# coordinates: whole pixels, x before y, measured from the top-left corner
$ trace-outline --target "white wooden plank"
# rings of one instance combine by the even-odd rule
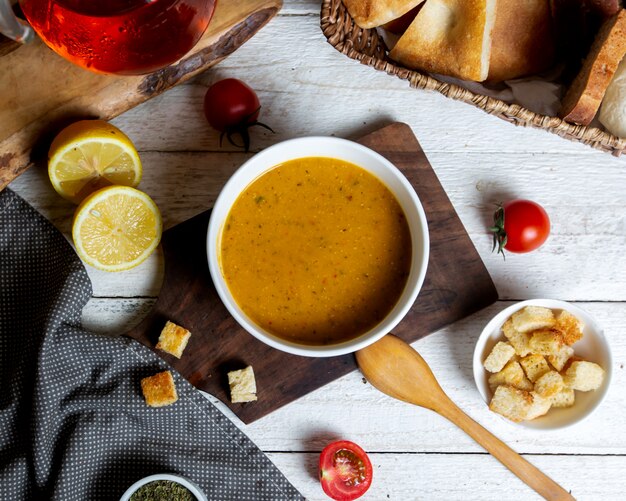
[[[539,496],[489,455],[479,455],[387,454],[369,453],[374,469],[373,483],[361,501],[398,500],[448,501],[453,500],[477,501],[526,500],[541,500]],[[624,472],[626,468],[626,457],[612,456],[531,456],[525,457],[565,488],[570,490],[575,499],[589,501],[616,501],[624,499]],[[296,454],[270,453],[269,457],[309,501],[327,501],[317,478],[319,453],[302,453]]]
[[[430,153],[429,157],[443,185],[495,282],[502,299],[522,299],[542,296],[570,300],[626,300],[626,261],[623,257],[623,247],[626,240],[626,193],[623,189],[621,164],[589,165],[587,156],[572,154],[491,153],[487,154],[453,152]],[[166,229],[210,208],[228,177],[251,155],[242,153],[180,152],[142,152],[144,178],[140,187],[153,197],[161,209]],[[516,197],[531,198],[543,204],[552,218],[552,236],[540,250],[526,255],[510,255],[506,261],[491,252],[491,238],[486,228],[490,225],[495,202]],[[157,254],[136,269],[114,274],[89,269],[96,296],[155,296],[161,288],[163,263]],[[38,209],[69,237],[74,206],[58,197],[51,188],[43,166],[36,166],[12,183],[11,187]],[[511,170],[502,168],[502,165],[524,167]]]
[[[265,450],[304,451],[311,447],[320,448],[334,436],[348,436],[358,442],[366,442],[372,450],[390,452],[481,452],[481,448],[452,425],[433,413],[386,397],[364,382],[360,373],[355,372],[320,389],[252,424],[245,426],[222,404],[213,397],[207,397],[230,417]],[[622,303],[582,303],[578,304],[590,312],[604,328],[613,350],[615,370],[611,390],[607,398],[590,418],[571,429],[555,432],[535,432],[512,424],[489,411],[475,388],[471,364],[475,342],[482,329],[494,314],[510,304],[506,302],[499,303],[413,344],[431,366],[445,391],[463,410],[517,450],[526,453],[542,453],[587,454],[601,451],[605,454],[626,454],[626,437],[622,432],[622,411],[626,397],[626,375],[623,367],[626,360],[626,340],[621,331],[626,322],[626,309]],[[116,334],[121,331],[121,317],[127,317],[129,323],[138,322],[153,301],[145,299],[93,299],[83,311],[83,324],[99,332]],[[258,391],[262,399],[262,387]]]
[[[272,127],[276,135],[259,128],[252,131],[252,148],[258,150],[285,139],[310,135],[334,135],[342,137],[355,137],[391,121],[403,121],[412,126],[426,151],[533,152],[571,152],[588,157],[588,162],[624,165],[623,160],[537,129],[516,127],[469,105],[448,99],[436,93],[408,88],[407,83],[359,64],[336,52],[337,56],[345,59],[339,67],[327,70],[294,68],[277,72],[276,67],[284,67],[285,61],[274,61],[264,72],[259,64],[253,68],[227,67],[225,61],[187,85],[180,86],[131,110],[113,121],[133,138],[141,149],[156,151],[219,151],[219,134],[206,125],[202,109],[204,95],[208,86],[215,81],[231,77],[243,79],[258,92],[262,106],[260,120]],[[331,84],[319,78],[320,71],[328,71],[332,78]],[[220,149],[233,149],[225,144]],[[341,65],[348,65],[349,69],[342,70]]]
[[[320,11],[320,2],[315,0],[284,0],[283,8],[279,12],[278,16],[303,15],[319,15]]]
[[[207,85],[221,78],[234,77],[244,80],[258,91],[263,106],[261,118],[278,132],[275,136],[258,130],[253,144],[258,149],[286,138],[307,135],[336,135],[344,137],[359,134],[365,125],[372,127],[388,120],[405,121],[413,126],[426,151],[536,151],[571,152],[589,156],[589,161],[604,164],[624,161],[539,130],[516,127],[469,105],[448,99],[435,92],[428,92],[409,88],[407,82],[360,64],[339,53],[327,41],[321,32],[318,16],[282,16],[275,19],[237,52],[187,85],[180,86],[124,114],[114,121],[136,138],[141,149],[160,150],[218,149],[217,135],[202,121],[202,100]]]

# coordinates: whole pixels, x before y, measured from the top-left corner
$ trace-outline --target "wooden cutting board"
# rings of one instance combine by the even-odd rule
[[[188,329],[193,333],[181,360],[159,351],[154,350],[195,386],[214,395],[227,404],[245,423],[249,423],[358,368],[353,355],[329,358],[308,358],[287,354],[267,346],[240,328],[220,301],[211,281],[206,256],[206,236],[210,211],[207,211],[165,232],[162,241],[165,259],[165,277],[160,295],[152,311],[143,322],[127,334],[150,348],[154,347],[166,320],[170,320]],[[425,282],[416,302],[409,313],[393,332],[406,341],[412,342],[496,302],[497,292],[486,269],[412,131],[407,124],[395,123],[362,138],[358,141],[385,156],[405,174],[417,192],[427,216],[430,235],[430,259]],[[226,372],[252,365],[257,379],[258,401],[245,404],[230,404]]]
[[[0,36],[0,191],[35,161],[46,156],[52,138],[65,126],[78,119],[91,118],[110,119],[207,69],[229,55],[250,38],[276,14],[282,5],[282,0],[220,0],[207,30],[197,45],[177,63],[151,74],[139,76],[118,76],[97,74],[83,69],[66,61],[38,40],[22,46]]]

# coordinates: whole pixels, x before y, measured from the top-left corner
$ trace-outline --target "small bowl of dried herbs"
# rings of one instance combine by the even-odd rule
[[[207,498],[197,485],[186,479],[180,476],[172,474],[156,474],[144,478],[131,485],[122,496],[119,501],[207,501]]]

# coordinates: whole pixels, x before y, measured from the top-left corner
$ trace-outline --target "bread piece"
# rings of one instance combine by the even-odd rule
[[[511,320],[514,328],[519,332],[526,333],[540,329],[550,328],[555,325],[555,319],[552,310],[543,307],[535,306],[527,306],[512,315]]]
[[[497,0],[496,5],[495,22],[492,34],[492,44],[489,68],[488,80],[494,82],[506,80],[539,73],[551,67],[555,60],[555,40],[549,0]]]
[[[583,337],[582,329],[583,325],[581,321],[575,316],[567,311],[563,310],[556,317],[556,328],[562,332],[563,341],[568,345],[572,345]]]
[[[532,404],[526,416],[525,420],[531,420],[544,415],[549,411],[552,405],[551,399],[543,396],[535,391],[530,392],[532,399]]]
[[[585,59],[583,66],[571,85],[562,101],[562,105],[558,115],[566,121],[582,125],[588,125],[593,119],[600,105],[606,90],[620,62],[626,53],[626,10],[622,9],[619,13],[605,21],[595,38],[589,53]]]
[[[256,390],[256,383],[252,366],[249,366],[244,369],[228,372],[228,379],[232,403],[243,403],[257,400]]]
[[[484,81],[488,75],[491,46],[491,34],[495,18],[495,0],[428,0],[417,15],[407,30],[389,54],[390,58],[410,68],[451,76],[467,80]]]
[[[622,138],[626,138],[626,56],[619,65],[605,93],[598,116],[599,120],[610,133]]]
[[[168,321],[160,334],[156,348],[172,355],[180,359],[191,335],[189,331],[180,326],[179,326],[172,322]]]
[[[491,410],[500,414],[515,422],[519,422],[527,418],[533,404],[533,397],[529,392],[505,385],[500,385],[496,390],[489,405]]]
[[[535,382],[534,389],[540,396],[548,398],[560,392],[564,387],[563,377],[557,371],[549,371],[540,377]]]
[[[549,398],[554,408],[568,408],[573,406],[575,402],[575,394],[574,390],[568,388],[564,388],[559,392]]]
[[[557,60],[564,63],[563,82],[567,84],[571,83],[582,66],[582,61],[588,53],[601,22],[596,15],[589,15],[588,9],[582,8],[584,0],[550,0],[557,50]]]
[[[415,7],[404,14],[400,17],[382,25],[381,28],[396,35],[402,35],[408,28],[415,18],[419,11],[423,6],[423,2]]]
[[[574,353],[574,349],[570,346],[566,344],[563,344],[558,351],[548,356],[548,360],[552,366],[558,371],[562,371],[566,364],[568,360],[572,357]]]
[[[574,361],[565,372],[563,379],[565,386],[571,389],[581,391],[589,391],[594,390],[600,387],[604,378],[604,370],[599,365],[592,362],[584,361]]]
[[[521,365],[516,361],[510,361],[500,372],[491,375],[488,380],[488,384],[492,389],[500,385],[507,385],[524,390],[533,390],[533,385],[526,377]]]
[[[529,347],[532,353],[548,356],[558,352],[563,344],[561,332],[555,329],[541,329],[533,332],[530,338]]]
[[[519,362],[523,369],[528,379],[532,382],[534,382],[540,377],[551,370],[547,362],[543,356],[538,354],[531,354],[523,358]]]
[[[622,0],[586,0],[585,2],[588,7],[592,10],[606,17],[611,16],[619,12],[622,7]]]
[[[424,1],[425,0],[343,0],[344,5],[355,22],[360,27],[366,29],[380,26],[400,17]]]
[[[161,407],[170,405],[176,402],[178,398],[175,385],[171,371],[163,371],[152,376],[141,379],[142,392],[147,405],[153,407]]]
[[[581,357],[576,355],[573,355],[565,364],[560,372],[563,377],[565,373],[574,362],[580,361],[584,361],[585,360]]]
[[[484,366],[487,371],[494,373],[501,371],[509,360],[515,355],[515,350],[509,343],[503,342],[498,342],[494,347],[489,355],[484,362]]]
[[[528,334],[517,331],[513,326],[512,320],[508,319],[501,328],[505,336],[514,348],[517,355],[524,357],[530,353],[529,342],[530,337]]]

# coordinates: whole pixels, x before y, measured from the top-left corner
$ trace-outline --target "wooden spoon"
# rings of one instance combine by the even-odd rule
[[[357,363],[367,380],[380,391],[394,398],[433,410],[459,427],[529,486],[546,499],[553,500],[571,500],[575,499],[564,489],[550,478],[473,420],[454,404],[441,388],[427,363],[410,345],[393,335],[387,335],[379,341],[366,348],[359,350],[356,354]]]

